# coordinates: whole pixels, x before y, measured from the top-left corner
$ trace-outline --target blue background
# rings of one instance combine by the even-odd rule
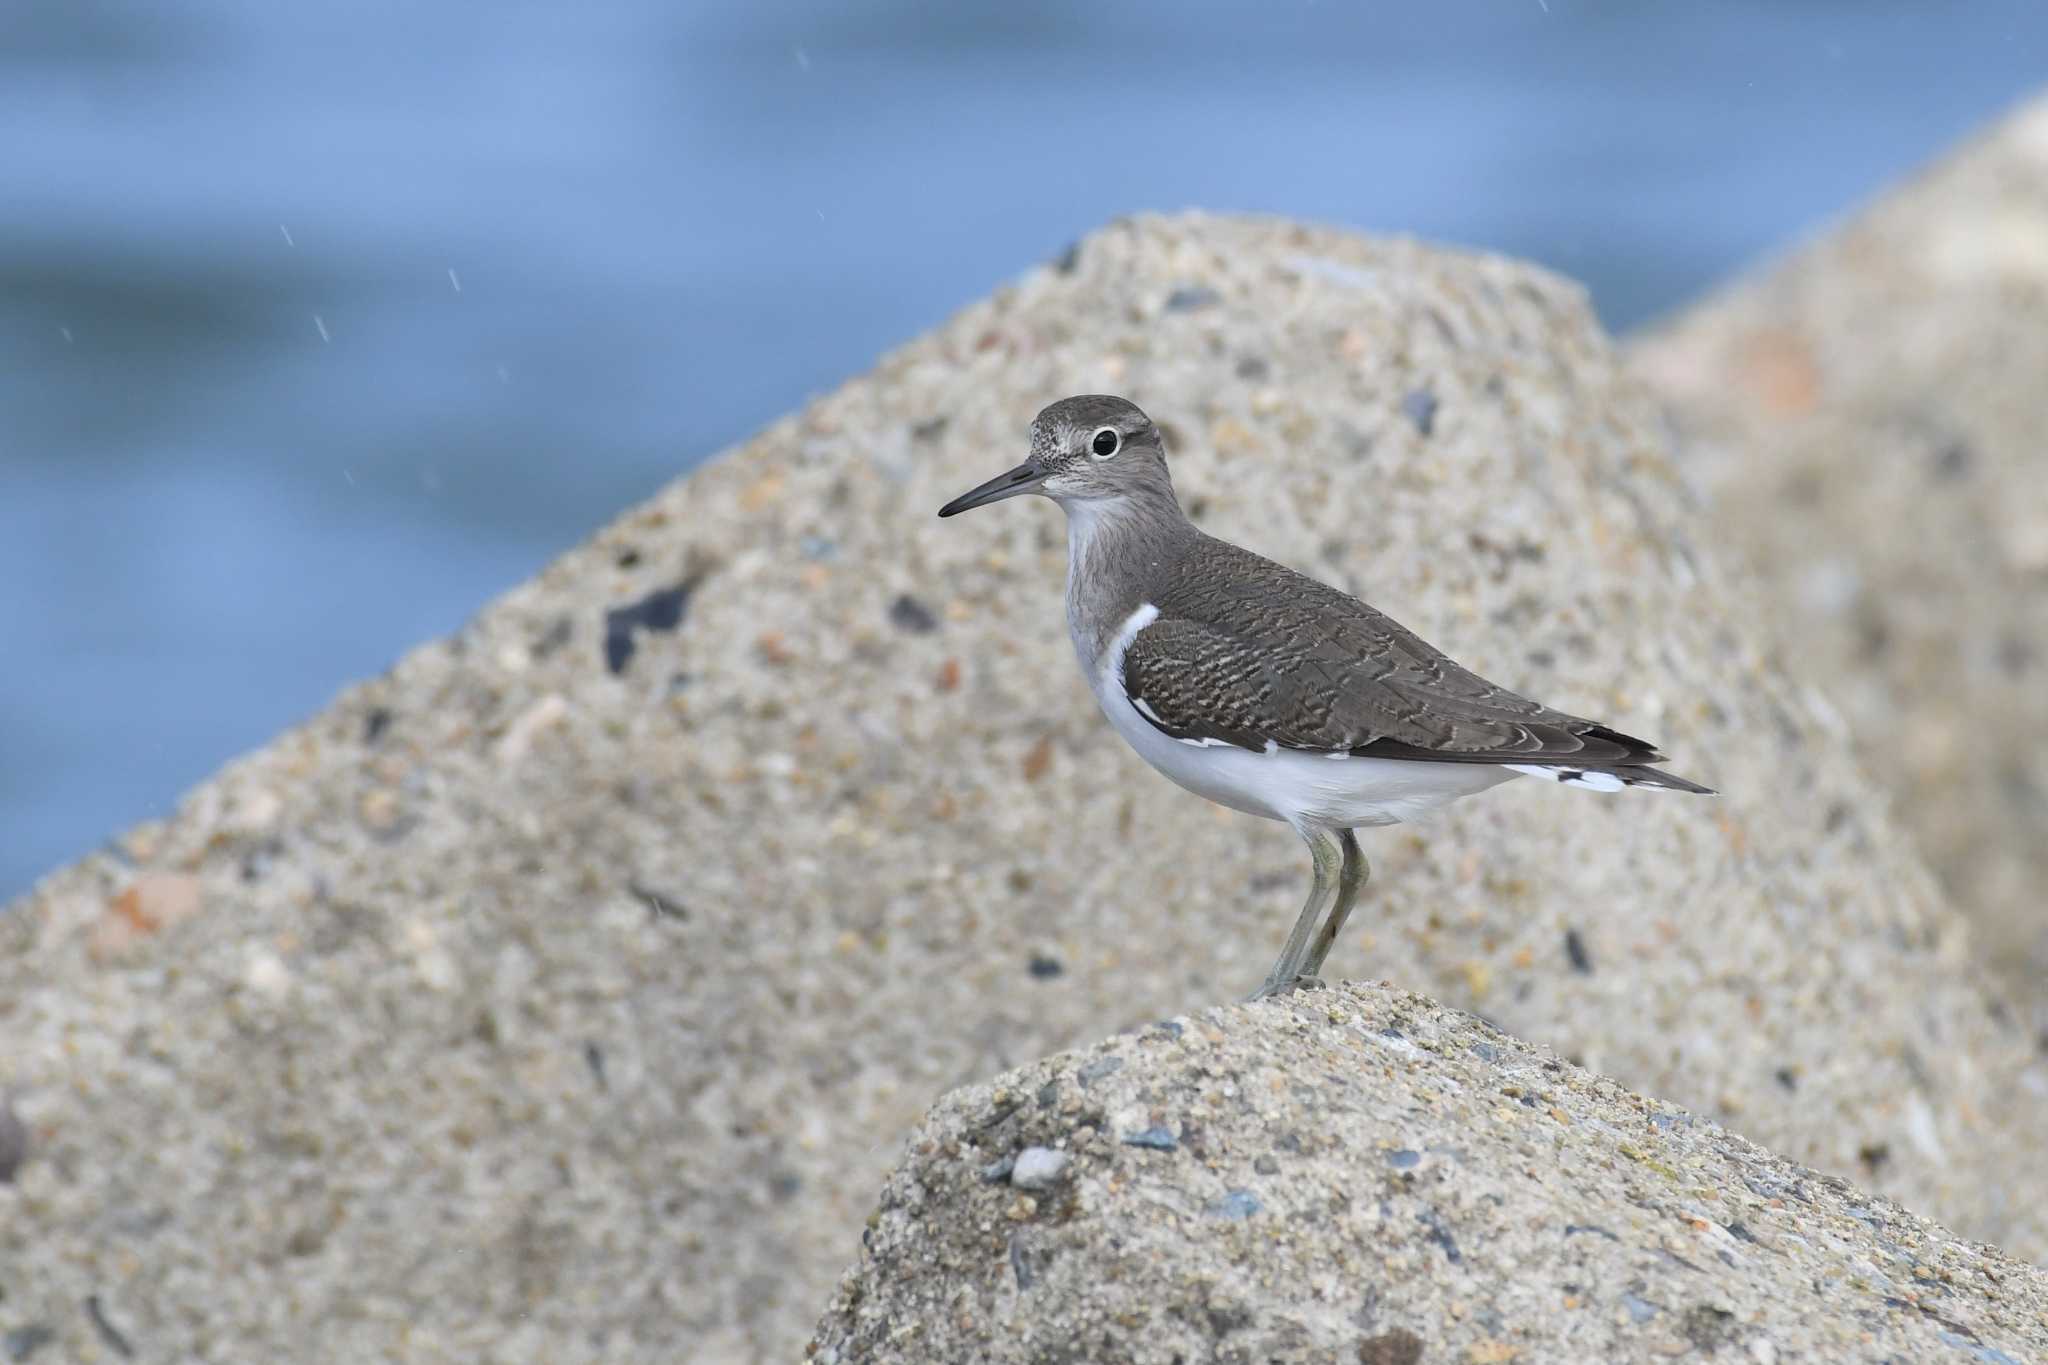
[[[168,812],[181,790],[423,639],[446,631],[628,504],[1114,215],[1142,209],[1251,209],[1469,243],[1537,259],[1588,281],[1609,324],[1627,328],[1817,226],[1993,116],[2048,76],[2048,7],[2035,0],[1646,3],[1510,0],[1463,3],[761,3],[464,4],[435,0],[316,6],[267,0],[7,0],[0,17],[0,899],[134,821]]]

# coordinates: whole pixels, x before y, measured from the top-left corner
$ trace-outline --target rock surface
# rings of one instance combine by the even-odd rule
[[[2048,839],[2048,515],[2048,184],[2048,100],[2041,100],[1789,259],[1722,293],[1634,345],[1634,361],[1673,406],[1685,465],[1711,494],[1714,531],[1779,585],[1766,599],[1797,674],[1820,685],[1849,721],[1863,762],[1893,794],[1902,819],[2043,1028],[2048,1028]]]
[[[1416,995],[1359,985],[1177,1019],[950,1094],[928,1116],[884,1190],[860,1255],[822,1320],[809,1357],[820,1365],[940,1361],[1149,1363],[1618,1361],[1707,1356],[1735,1360],[2018,1362],[2048,1358],[2048,1274],[1768,1152],[1684,1111],[1643,1097]],[[1056,1146],[1071,1158],[1057,1186],[1029,1194],[988,1173],[991,1164],[1026,1145]],[[1176,1141],[1133,1143],[1155,1129]]]
[[[0,919],[0,1075],[30,1148],[0,1196],[0,1329],[54,1333],[53,1356],[111,1358],[110,1331],[146,1358],[293,1359],[313,1339],[339,1359],[416,1360],[790,1359],[847,1259],[900,1139],[943,1091],[1130,1025],[1240,996],[1263,975],[1306,889],[1306,857],[1291,833],[1178,793],[1114,741],[1073,667],[1060,604],[1064,533],[1050,504],[1014,502],[941,524],[939,502],[1015,461],[1035,409],[1069,391],[1127,392],[1167,425],[1181,494],[1206,526],[1351,587],[1491,677],[1665,742],[1678,770],[1724,789],[1717,800],[1509,785],[1435,824],[1368,835],[1376,879],[1328,970],[1398,980],[2022,1255],[2048,1250],[2040,1144],[2048,1117],[2029,1039],[1982,994],[1958,926],[1822,710],[1744,630],[1757,602],[1695,543],[1701,518],[1661,447],[1660,415],[1619,366],[1575,287],[1513,263],[1266,222],[1192,217],[1115,225],[629,514],[485,612],[193,793],[176,815],[52,877]]]

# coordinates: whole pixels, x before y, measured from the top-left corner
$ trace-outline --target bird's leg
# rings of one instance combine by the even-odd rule
[[[1304,976],[1316,977],[1344,926],[1361,891],[1369,876],[1369,865],[1363,856],[1353,830],[1345,829],[1338,833],[1343,859],[1334,902],[1321,930],[1317,933],[1303,969]]]
[[[1311,852],[1314,878],[1312,889],[1280,955],[1262,986],[1249,998],[1254,1000],[1285,993],[1293,988],[1311,949],[1313,935],[1325,907],[1335,892],[1345,860],[1339,841],[1327,830],[1310,827],[1300,831]]]

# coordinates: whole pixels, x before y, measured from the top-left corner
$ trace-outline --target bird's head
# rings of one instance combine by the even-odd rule
[[[937,514],[944,517],[1021,494],[1040,493],[1068,506],[1076,503],[1107,502],[1159,494],[1173,498],[1160,431],[1141,409],[1123,398],[1109,395],[1083,395],[1062,399],[1042,409],[1032,424],[1029,457],[1022,463],[947,503]]]

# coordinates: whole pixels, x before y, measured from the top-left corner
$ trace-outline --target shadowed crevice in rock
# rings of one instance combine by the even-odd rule
[[[613,674],[623,673],[637,647],[637,633],[643,631],[666,632],[678,629],[697,583],[696,579],[686,579],[674,585],[653,591],[638,600],[605,611],[603,636],[606,667]]]

